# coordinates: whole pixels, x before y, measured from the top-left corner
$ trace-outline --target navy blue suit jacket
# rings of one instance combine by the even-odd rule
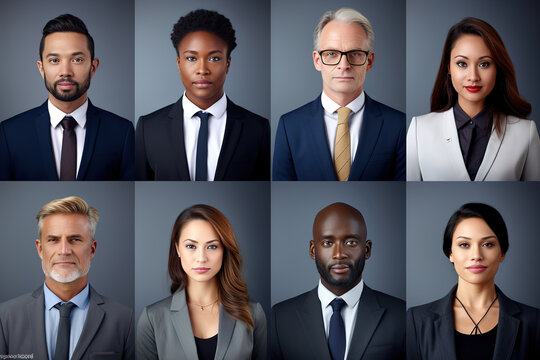
[[[427,359],[456,360],[454,333],[453,302],[457,287],[456,285],[446,296],[436,301],[423,305],[410,308],[407,313],[407,360],[413,360]],[[499,316],[493,360],[540,359],[540,310],[512,300],[505,296],[500,289],[496,287],[499,304]]]
[[[272,179],[288,181],[302,180],[327,181],[336,181],[337,178],[328,144],[324,120],[324,110],[319,97],[313,101],[284,115],[280,119],[276,135]],[[349,181],[360,180],[405,180],[405,149],[406,127],[405,114],[373,100],[366,93],[365,100],[365,107],[358,146],[349,176]]]
[[[182,97],[177,102],[140,118],[137,124],[136,135],[136,180],[163,180],[190,181],[189,171],[185,149]],[[227,98],[227,118],[225,132],[216,170],[214,180],[237,181],[270,180],[270,129],[268,120],[257,115],[235,104]]]
[[[54,181],[59,179],[56,168],[50,132],[50,120],[47,101],[41,106],[22,113],[0,123],[0,180],[32,180],[43,181],[50,180]],[[83,153],[76,180],[134,180],[134,128],[131,122],[112,113],[96,107],[89,100],[86,118],[86,132]]]

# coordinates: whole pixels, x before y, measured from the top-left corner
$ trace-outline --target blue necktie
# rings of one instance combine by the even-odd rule
[[[206,181],[208,172],[207,168],[208,150],[208,119],[211,113],[200,111],[194,114],[200,118],[201,122],[198,134],[197,150],[196,157],[196,172],[195,181]]]
[[[54,360],[69,360],[70,336],[70,317],[72,308],[76,306],[73,302],[63,303],[57,303],[54,307],[58,309],[60,313],[60,317],[55,352]]]
[[[333,312],[330,321],[328,344],[332,359],[335,360],[342,360],[344,359],[346,343],[345,334],[345,327],[343,319],[341,315],[341,310],[346,304],[344,300],[339,298],[335,298],[330,304],[332,306]]]

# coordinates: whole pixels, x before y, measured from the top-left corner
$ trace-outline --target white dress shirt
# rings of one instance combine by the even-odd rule
[[[363,117],[365,101],[365,93],[362,91],[361,95],[345,106],[352,110],[348,118],[348,122],[350,135],[351,165],[353,163],[358,145]],[[337,111],[341,106],[328,97],[323,90],[321,97],[321,101],[324,111],[324,118],[326,129],[327,139],[332,159],[334,158],[334,148],[338,122],[338,116]]]
[[[53,105],[49,99],[48,102],[48,108],[51,126],[50,128],[52,145],[58,177],[60,177],[61,153],[63,138],[63,132],[64,130],[61,123],[64,117],[68,115],[74,118],[77,123],[75,129],[77,145],[77,176],[79,169],[83,153],[86,130],[86,115],[88,107],[88,98],[82,105],[70,114],[65,113]]]
[[[321,305],[325,331],[326,337],[328,340],[329,332],[329,326],[331,317],[333,313],[333,310],[330,304],[334,299],[338,297],[344,300],[346,304],[341,311],[341,315],[343,319],[345,327],[345,331],[346,345],[344,358],[346,358],[349,350],[355,325],[358,305],[363,289],[363,279],[353,288],[341,296],[337,296],[325,287],[319,279],[318,291],[318,295]]]
[[[208,157],[207,161],[208,173],[207,181],[213,181],[214,179],[220,152],[224,138],[227,116],[226,107],[227,109],[227,99],[225,94],[216,102],[206,110],[202,110],[190,101],[184,93],[182,99],[184,127],[184,135],[185,149],[191,181],[195,179],[196,169],[196,159],[198,136],[201,121],[199,117],[195,115],[198,111],[203,111],[211,114],[208,120]]]

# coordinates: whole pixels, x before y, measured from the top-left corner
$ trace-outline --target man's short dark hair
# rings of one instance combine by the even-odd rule
[[[478,218],[483,219],[495,234],[499,242],[503,254],[506,254],[509,248],[508,233],[506,225],[500,213],[494,208],[486,204],[480,203],[468,203],[463,205],[453,214],[449,220],[444,233],[443,244],[443,251],[446,256],[449,257],[451,252],[452,238],[456,227],[461,220],[471,218]]]
[[[39,53],[41,61],[43,61],[43,56],[44,40],[47,35],[57,32],[74,32],[82,34],[87,37],[88,46],[92,61],[94,58],[94,43],[93,39],[89,33],[86,26],[83,21],[79,18],[73,15],[69,14],[63,14],[51,20],[47,23],[43,29],[42,34],[40,45]]]
[[[215,11],[213,11],[202,9],[192,11],[178,20],[178,21],[174,26],[171,35],[171,39],[178,56],[178,46],[181,41],[187,34],[198,31],[205,31],[214,34],[223,40],[227,45],[227,57],[229,57],[232,51],[237,46],[236,41],[235,32],[229,19]]]

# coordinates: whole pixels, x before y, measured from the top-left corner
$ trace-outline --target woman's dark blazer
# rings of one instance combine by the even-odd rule
[[[457,285],[444,298],[424,305],[410,308],[407,313],[407,360],[419,359],[456,360],[454,337],[453,300],[455,296]],[[499,317],[494,354],[493,360],[526,359],[540,359],[540,309],[528,306],[512,300],[505,296],[500,289],[496,287],[499,303]]]

